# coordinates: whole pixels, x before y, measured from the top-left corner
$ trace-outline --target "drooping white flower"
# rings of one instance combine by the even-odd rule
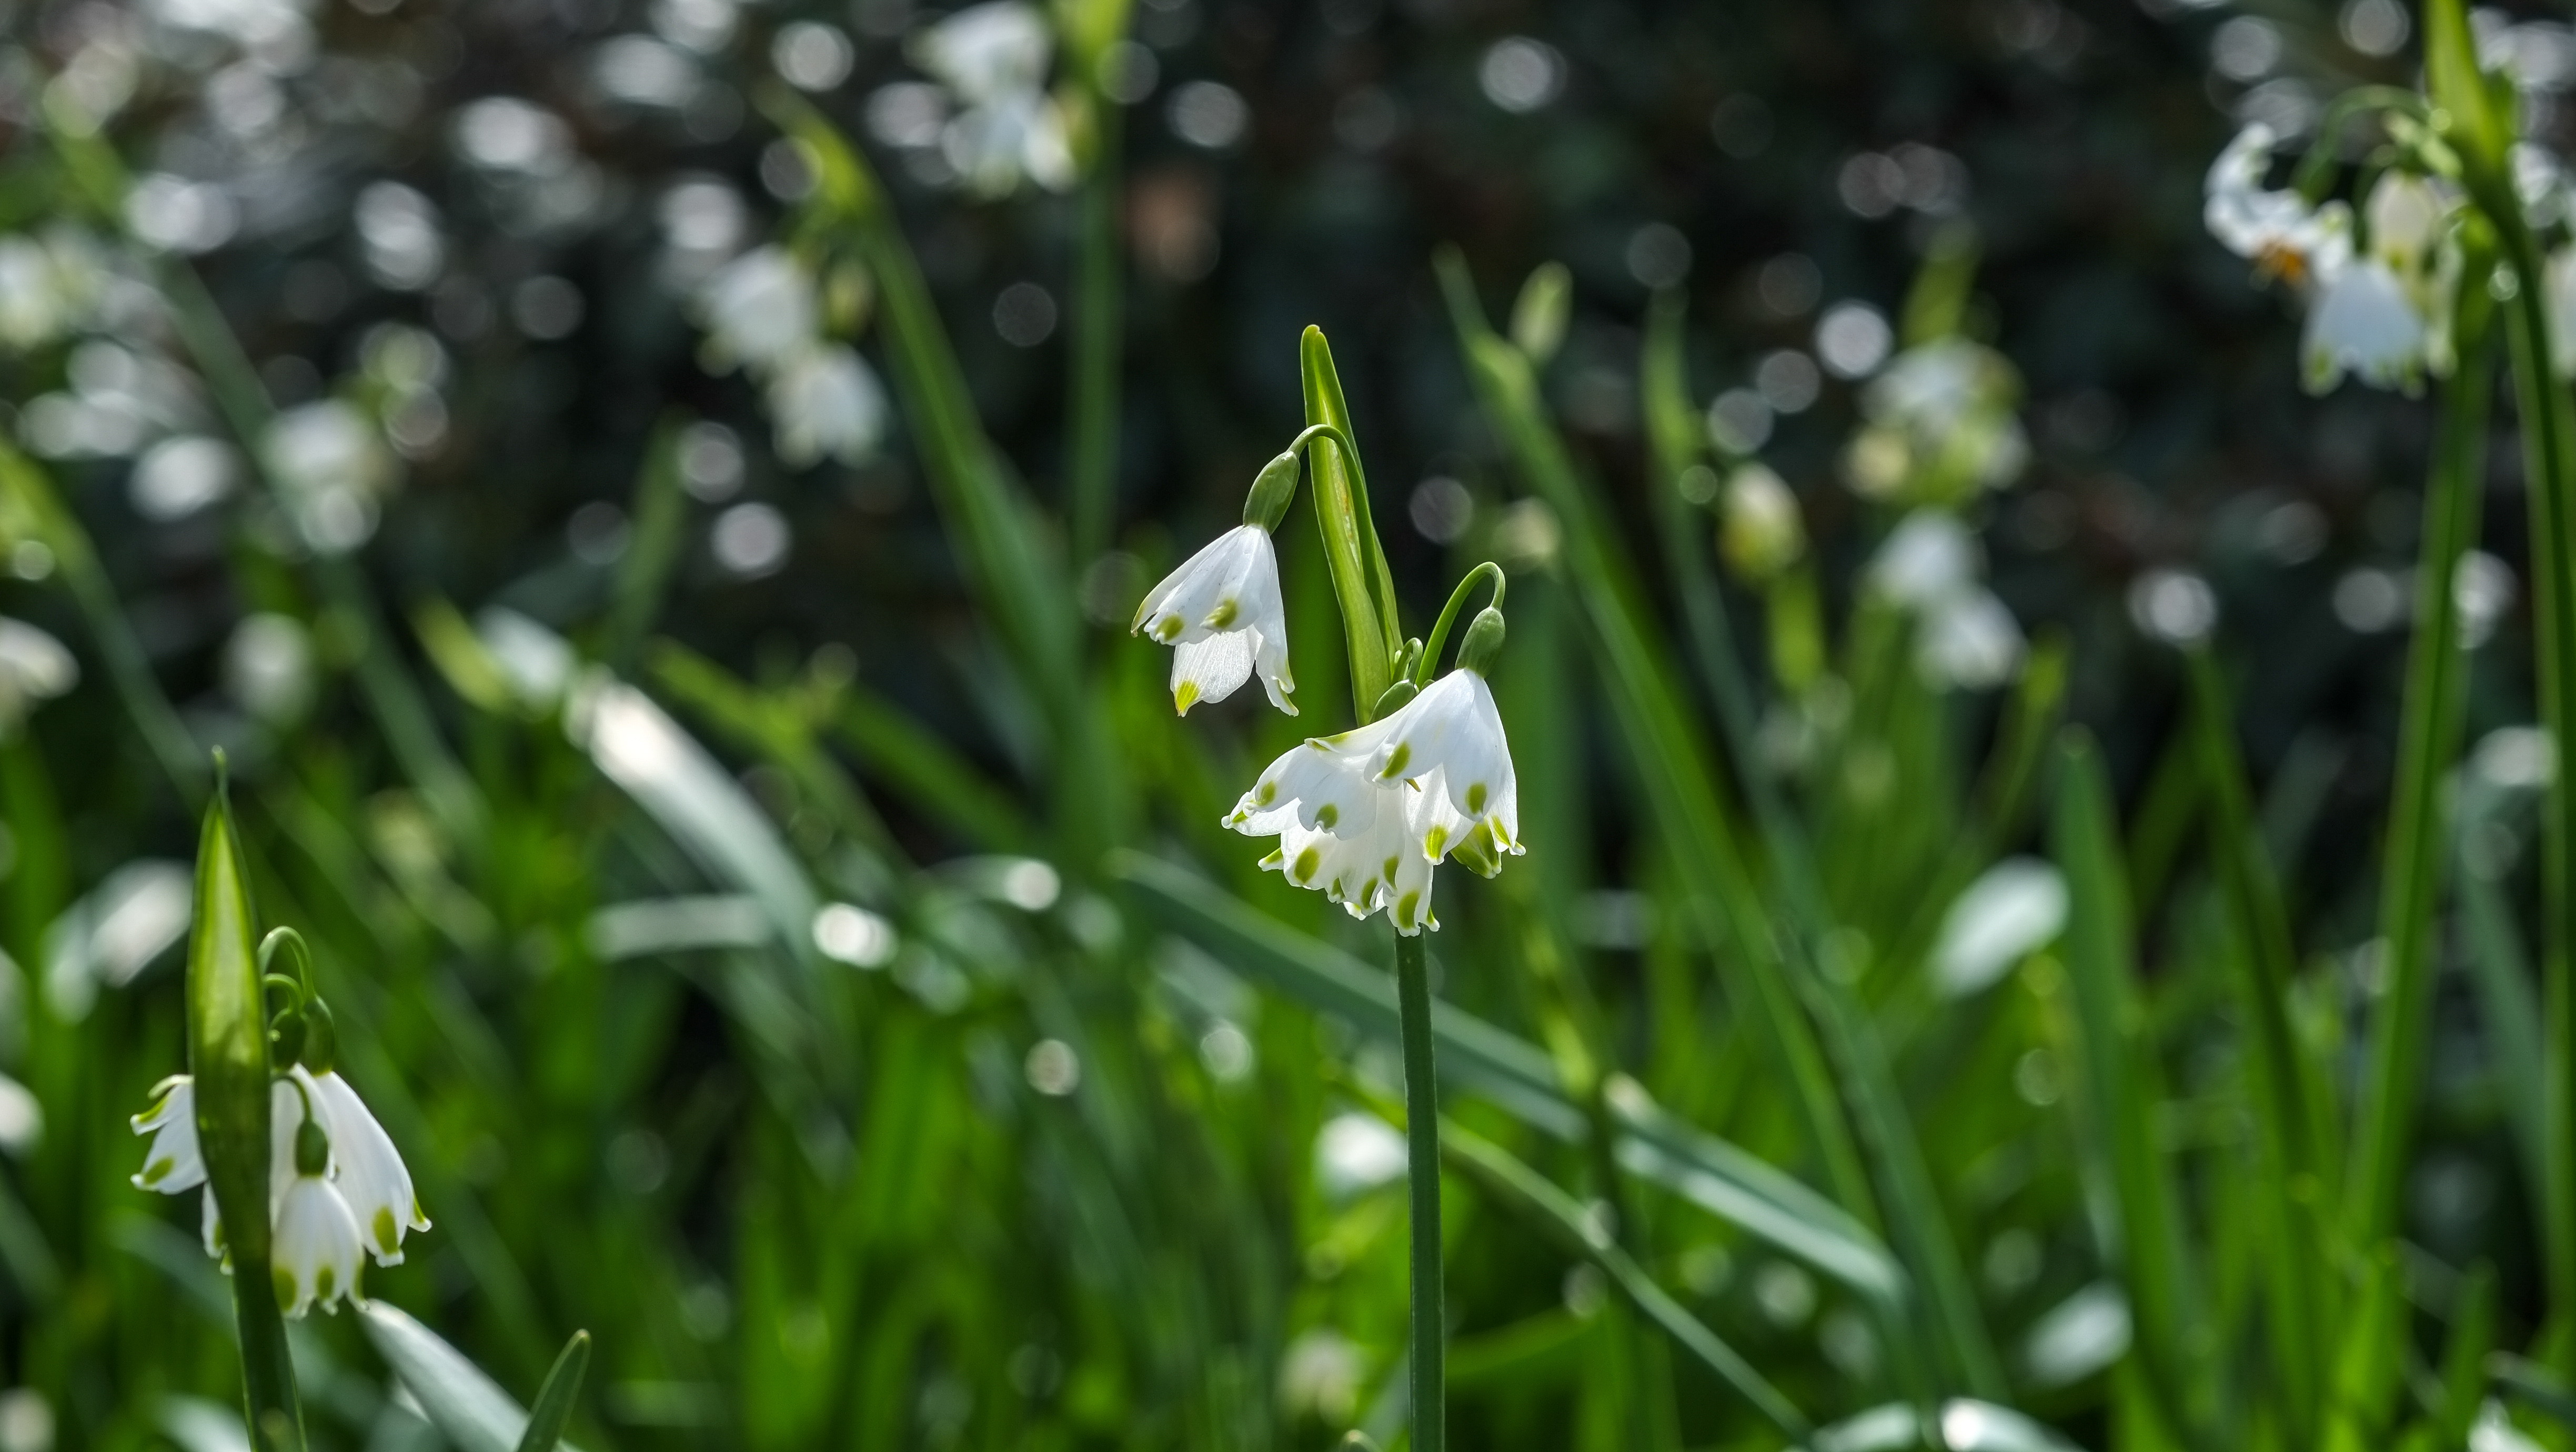
[[[763,370],[784,366],[811,351],[819,329],[820,310],[814,278],[787,250],[773,245],[753,249],[727,264],[710,278],[699,294],[698,309],[712,348],[723,363]]]
[[[34,704],[63,695],[79,682],[78,662],[60,642],[40,628],[6,617],[0,617],[0,736],[14,729]]]
[[[1983,554],[1974,535],[1958,518],[1942,510],[1919,510],[1907,516],[1889,536],[1865,572],[1870,588],[1881,598],[1916,617],[1915,651],[1917,671],[1936,688],[1983,689],[2009,679],[2025,655],[2025,636],[2007,606],[1982,584]]]
[[[1982,554],[1974,535],[1952,513],[1921,509],[1906,516],[1889,535],[1866,570],[1869,584],[1895,603],[1912,608],[1921,608],[1975,584],[1982,567]]]
[[[841,344],[824,344],[807,350],[775,370],[765,391],[780,457],[791,466],[803,468],[826,456],[856,464],[872,452],[883,436],[888,410],[885,394],[875,375],[855,351]]]
[[[193,1082],[189,1076],[177,1074],[156,1085],[152,1107],[130,1119],[135,1134],[151,1134],[144,1165],[130,1180],[137,1188],[176,1195],[204,1184],[205,1174],[194,1117]]]
[[[969,189],[987,195],[1007,194],[1024,176],[1057,191],[1071,185],[1075,172],[1066,118],[1044,87],[1053,41],[1043,14],[1021,0],[990,0],[960,11],[916,34],[912,46],[915,61],[950,90],[961,107],[941,131],[942,153]]]
[[[1874,498],[1922,503],[1954,503],[1985,490],[2007,487],[2018,478],[2029,460],[2029,444],[2015,411],[2023,389],[2018,372],[2002,354],[1970,338],[1951,336],[1922,343],[1899,354],[1861,393],[1865,424],[1846,452],[1846,475],[1859,492]]]
[[[1384,906],[1400,932],[1410,935],[1438,924],[1430,911],[1433,867],[1453,854],[1488,877],[1499,871],[1502,857],[1526,851],[1518,836],[1516,778],[1499,714],[1483,677],[1474,669],[1458,669],[1379,722],[1331,737],[1310,739],[1275,760],[1224,822],[1247,835],[1279,835],[1280,848],[1264,861],[1301,885],[1317,888],[1361,918]]]
[[[1170,685],[1181,715],[1199,701],[1223,701],[1257,671],[1272,704],[1287,714],[1297,714],[1286,637],[1285,615],[1271,536],[1259,524],[1244,524],[1219,536],[1178,567],[1146,595],[1131,625],[1131,633],[1145,633],[1176,649]]]
[[[359,1288],[363,1264],[363,1246],[356,1218],[338,1188],[324,1175],[297,1174],[278,1200],[272,1234],[272,1265],[281,1311],[290,1318],[302,1318],[317,1302],[324,1311],[335,1313],[340,1299],[363,1303]]]
[[[2348,371],[2373,387],[2417,391],[2426,365],[2427,326],[2397,274],[2375,255],[2356,258],[2318,278],[2301,349],[2303,384],[2313,393],[2329,392]]]
[[[430,1230],[431,1223],[420,1208],[409,1171],[390,1138],[344,1078],[334,1071],[312,1076],[317,1111],[323,1115],[335,1166],[335,1186],[358,1224],[368,1249],[380,1266],[391,1266],[403,1262],[402,1241],[408,1230]]]
[[[2304,256],[2324,239],[2319,224],[2319,210],[2294,191],[2268,189],[2263,184],[2277,137],[2270,126],[2258,122],[2245,127],[2218,156],[2206,177],[2204,223],[2211,235],[2234,254],[2276,266]]]
[[[1933,604],[1921,617],[1916,658],[1917,669],[1936,687],[1988,689],[2009,680],[2025,655],[2025,637],[2014,616],[2000,598],[1980,585],[1954,593]]]
[[[398,465],[378,426],[350,402],[328,398],[286,411],[271,422],[261,442],[261,454],[307,544],[324,554],[343,553],[365,542],[375,531],[380,499],[392,488]]]

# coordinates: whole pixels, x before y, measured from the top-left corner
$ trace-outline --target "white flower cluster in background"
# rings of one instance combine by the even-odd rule
[[[2219,156],[2206,179],[2205,225],[2222,246],[2254,263],[2259,277],[2280,281],[2302,296],[2308,312],[2300,355],[2303,381],[2312,392],[2328,392],[2349,375],[2377,388],[2419,392],[2425,375],[2447,375],[2452,363],[2451,312],[2461,261],[2455,233],[2463,199],[2450,184],[2394,170],[2380,174],[2357,217],[2343,201],[2312,203],[2298,192],[2264,185],[2277,138],[2271,127],[2259,123],[2246,127]],[[2536,172],[2526,202],[2555,193],[2555,182]],[[2549,277],[2557,284],[2567,269],[2553,258]]]
[[[2027,465],[2031,449],[2015,410],[2022,394],[2018,372],[1999,352],[1971,339],[1953,335],[1917,345],[1897,355],[1861,392],[1860,404],[1865,423],[1849,446],[1843,463],[1854,489],[1873,499],[1911,504],[1955,504],[2014,483]]]
[[[1976,537],[1954,514],[1926,508],[1905,516],[1881,547],[1868,569],[1868,585],[1879,597],[1911,613],[1917,621],[1916,665],[1925,680],[1937,688],[1983,689],[2002,684],[2013,676],[2025,654],[2025,636],[2009,608],[1982,581],[1983,555]]]
[[[1043,13],[1023,0],[989,0],[959,11],[915,33],[909,46],[914,60],[946,90],[944,97],[903,92],[917,117],[914,131],[920,141],[935,139],[938,152],[963,187],[985,196],[1008,195],[1025,179],[1053,191],[1069,189],[1076,175],[1068,128],[1061,108],[1044,88],[1054,40]]]
[[[66,694],[78,681],[80,672],[75,658],[56,638],[36,626],[0,616],[0,740],[12,736],[37,704]]]
[[[742,254],[713,274],[696,294],[696,311],[707,332],[707,363],[719,371],[740,365],[761,387],[781,460],[801,469],[827,457],[854,464],[873,452],[882,438],[887,419],[887,400],[877,377],[853,348],[824,336],[820,292],[811,270],[791,252],[773,243]]]

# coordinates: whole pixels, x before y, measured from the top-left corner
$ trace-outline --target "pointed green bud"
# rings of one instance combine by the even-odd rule
[[[1490,678],[1494,661],[1505,640],[1506,632],[1504,617],[1498,608],[1488,606],[1475,617],[1458,652],[1458,666]]]
[[[290,1064],[302,1061],[306,1053],[309,1037],[309,1022],[303,1014],[291,1008],[276,1015],[270,1023],[271,1061],[278,1064]]]
[[[1294,449],[1277,456],[1264,466],[1247,496],[1242,518],[1244,523],[1257,525],[1266,532],[1275,532],[1293,499],[1300,476],[1300,460]]]
[[[1541,265],[1529,275],[1515,302],[1509,325],[1511,341],[1535,364],[1543,364],[1551,358],[1564,341],[1570,309],[1571,278],[1569,269],[1562,263],[1552,261]]]
[[[268,1234],[267,1183],[271,1063],[264,983],[255,946],[255,915],[231,813],[221,757],[217,757],[218,785],[201,830],[187,971],[189,1045],[201,1149],[237,1262],[266,1263]]]

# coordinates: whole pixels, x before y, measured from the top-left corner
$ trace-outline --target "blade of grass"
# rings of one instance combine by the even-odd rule
[[[1528,360],[1487,325],[1462,261],[1452,249],[1440,257],[1441,281],[1472,382],[1488,419],[1532,488],[1553,508],[1564,534],[1566,553],[1653,808],[1676,860],[1701,864],[1712,891],[1690,899],[1708,917],[1709,939],[1741,948],[1718,959],[1745,969],[1738,1000],[1760,1004],[1815,1143],[1846,1208],[1876,1224],[1868,1175],[1859,1167],[1864,1148],[1876,1168],[1890,1229],[1919,1280],[1946,1364],[1963,1387],[1992,1397],[2004,1395],[2004,1376],[1875,1027],[1845,987],[1815,970],[1812,958],[1827,929],[1820,906],[1792,879],[1786,894],[1805,920],[1779,932],[1755,889],[1753,873],[1665,663],[1629,566],[1544,410]],[[1818,1040],[1818,1027],[1842,1079],[1840,1100]]]
[[[2380,930],[2386,946],[2389,988],[2376,1005],[2349,1166],[2346,1219],[2356,1245],[2369,1246],[2394,1231],[2432,1012],[2434,921],[2445,853],[2439,792],[2457,753],[2465,715],[2467,665],[2454,582],[2459,563],[2477,538],[2493,380],[2490,329],[2495,305],[2488,286],[2493,253],[2474,242],[2466,251],[2455,311],[2458,365],[2441,388],[2441,420],[2424,508],[2424,552],[2417,571],[2417,597],[2380,894]]]
[[[899,860],[904,856],[868,798],[816,741],[815,718],[829,709],[828,694],[816,701],[810,691],[760,692],[708,659],[670,641],[657,641],[650,662],[656,682],[742,747],[758,751],[778,764],[844,836],[883,857]]]
[[[602,643],[601,658],[610,668],[623,674],[631,672],[658,610],[681,546],[687,498],[682,487],[678,444],[681,424],[668,418],[656,428],[646,447],[633,491],[632,533],[613,585],[610,613]]]
[[[2483,819],[2464,810],[2459,828],[2455,879],[2469,968],[2496,1074],[2502,1082],[2501,1100],[2527,1175],[2536,1191],[2545,1186],[2547,1115],[2541,1091],[2545,1076],[2539,1001],[2532,988],[2530,963],[2503,884],[2493,874],[2498,866],[2480,860],[2470,845]]]
[[[2294,1442],[2309,1441],[2318,1427],[2331,1335],[2330,1285],[2315,1222],[2320,1189],[2318,1112],[2308,1099],[2308,1080],[2287,1000],[2297,965],[2289,925],[2273,871],[2258,838],[2242,762],[2237,755],[2231,706],[2214,660],[2204,646],[2186,651],[2191,730],[2208,808],[2209,845],[2226,913],[2237,995],[2247,1018],[2246,1039],[2268,1230],[2271,1237],[2269,1317],[2287,1427]]]
[[[2074,1001],[2081,1053],[2081,1119],[2108,1162],[2117,1205],[2119,1238],[2111,1253],[2129,1292],[2147,1372],[2174,1443],[2205,1442],[2214,1426],[2211,1379],[2203,1374],[2192,1349],[2202,1341],[2202,1309],[2172,1176],[2155,1134],[2154,1113],[2163,1091],[2136,988],[2135,933],[2106,776],[2098,753],[2084,733],[2069,730],[2059,753],[2052,846],[2069,886],[2068,926],[2061,948]]]
[[[358,1309],[360,1328],[439,1430],[461,1452],[518,1452],[531,1427],[530,1417],[491,1378],[454,1347],[413,1318],[383,1300],[362,1303]],[[578,1333],[563,1355],[569,1360],[579,1346],[586,1364],[587,1333]]]
[[[576,1331],[566,1344],[539,1391],[516,1452],[555,1452],[574,1408],[591,1355],[591,1339],[587,1331]]]

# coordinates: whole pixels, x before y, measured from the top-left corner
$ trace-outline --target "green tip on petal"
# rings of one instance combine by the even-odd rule
[[[1198,702],[1200,695],[1199,685],[1194,681],[1184,681],[1174,689],[1174,698],[1178,714],[1185,716],[1191,707]]]

